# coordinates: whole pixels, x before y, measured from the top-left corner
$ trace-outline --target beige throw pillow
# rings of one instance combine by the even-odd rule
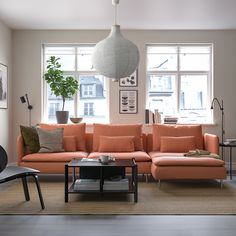
[[[42,128],[37,128],[37,130],[39,138],[40,148],[39,152],[42,153],[62,152],[64,151],[63,146],[63,133],[64,129],[62,128],[58,128],[50,131],[41,129]]]

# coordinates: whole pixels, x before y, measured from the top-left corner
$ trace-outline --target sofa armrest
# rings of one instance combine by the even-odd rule
[[[204,149],[211,152],[211,153],[218,154],[219,154],[219,137],[217,135],[205,133],[203,136],[204,136]]]
[[[17,145],[16,143],[17,147],[17,161],[18,165],[19,165],[21,161],[24,156],[24,145],[23,138],[20,134],[17,138]]]

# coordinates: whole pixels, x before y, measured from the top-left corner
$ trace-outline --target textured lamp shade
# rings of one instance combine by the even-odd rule
[[[108,37],[98,43],[95,47],[93,55],[92,60],[93,65],[96,70],[103,75],[109,78],[115,79],[116,82],[118,79],[130,76],[136,69],[138,65],[139,61],[139,52],[137,46],[133,43],[123,37],[120,31],[120,25],[113,25],[110,33]]]

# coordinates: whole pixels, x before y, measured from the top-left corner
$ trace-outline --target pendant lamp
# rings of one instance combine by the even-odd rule
[[[139,52],[137,46],[129,40],[125,39],[122,35],[120,31],[120,25],[116,25],[116,7],[120,0],[112,0],[112,3],[115,7],[115,23],[112,27],[109,36],[103,40],[97,43],[94,49],[92,60],[93,67],[102,75],[107,77],[113,79],[113,81],[117,81],[121,78],[127,77],[131,75],[137,68],[139,63]]]

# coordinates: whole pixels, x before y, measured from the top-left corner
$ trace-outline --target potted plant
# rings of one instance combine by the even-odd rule
[[[64,124],[68,122],[69,112],[70,111],[64,111],[64,108],[66,99],[71,98],[75,95],[79,88],[79,84],[77,80],[74,77],[70,76],[64,77],[63,72],[60,68],[61,68],[61,64],[59,62],[60,58],[56,58],[55,56],[51,56],[47,61],[47,70],[44,74],[43,77],[49,85],[53,94],[58,97],[58,96],[62,97],[62,110],[60,111],[56,111],[56,113],[57,123]]]

